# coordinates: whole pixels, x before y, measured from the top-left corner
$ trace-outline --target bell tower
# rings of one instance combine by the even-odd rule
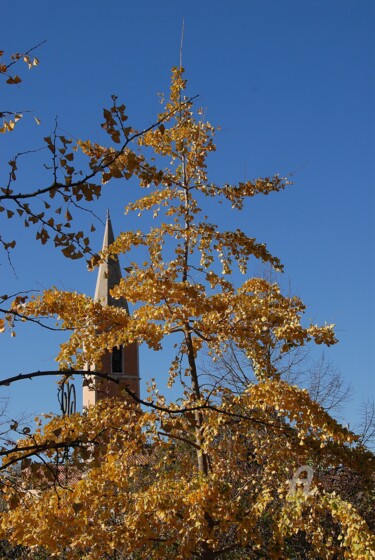
[[[140,389],[138,346],[135,342],[127,346],[122,346],[116,347],[110,352],[106,352],[102,359],[102,371],[111,377],[119,380],[119,384],[94,377],[90,386],[83,386],[83,406],[84,408],[97,403],[100,399],[120,396],[122,388],[127,387],[139,397]],[[122,276],[118,258],[111,258],[103,262],[99,267],[94,298],[95,301],[101,302],[102,305],[108,305],[123,308],[129,314],[128,304],[125,298],[116,299],[112,297],[110,292],[120,281]],[[108,248],[110,244],[114,242],[114,236],[109,212],[107,210],[107,216],[102,249],[104,250]]]

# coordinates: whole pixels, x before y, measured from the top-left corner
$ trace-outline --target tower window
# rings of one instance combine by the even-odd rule
[[[122,346],[118,346],[120,347],[115,347],[112,352],[112,373],[122,373],[123,371],[123,350]]]

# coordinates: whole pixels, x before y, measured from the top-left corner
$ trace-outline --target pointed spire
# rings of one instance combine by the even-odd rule
[[[94,298],[95,301],[99,301],[104,305],[110,305],[123,308],[128,311],[128,306],[125,298],[115,299],[110,295],[110,290],[119,283],[122,277],[119,261],[117,257],[112,257],[103,262],[99,267]],[[107,209],[107,215],[102,250],[106,250],[114,241],[114,236],[109,211]]]

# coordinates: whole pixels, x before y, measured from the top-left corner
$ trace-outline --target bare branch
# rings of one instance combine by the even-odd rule
[[[372,397],[362,404],[362,421],[360,425],[356,430],[361,434],[360,439],[361,443],[369,447],[375,445],[375,399]]]

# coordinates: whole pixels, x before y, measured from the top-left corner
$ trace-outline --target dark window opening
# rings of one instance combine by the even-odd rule
[[[112,373],[122,373],[123,371],[123,351],[122,346],[118,347],[115,347],[112,352]]]

